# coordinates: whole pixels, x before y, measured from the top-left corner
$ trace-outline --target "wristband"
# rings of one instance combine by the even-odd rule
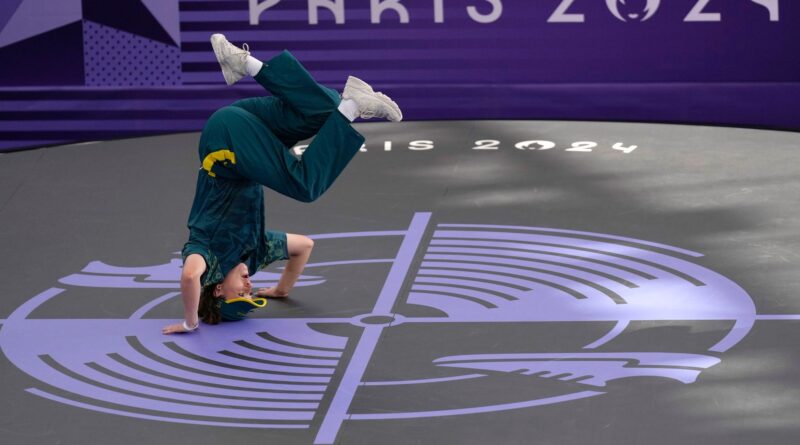
[[[185,320],[184,320],[182,324],[183,327],[186,332],[191,332],[197,330],[199,326],[199,322],[192,327],[191,327],[187,324]]]

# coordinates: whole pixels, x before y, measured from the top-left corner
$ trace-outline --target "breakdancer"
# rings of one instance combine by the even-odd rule
[[[265,230],[263,186],[302,202],[312,202],[327,190],[362,146],[364,139],[350,124],[357,118],[384,118],[397,123],[403,116],[396,103],[358,78],[349,77],[341,96],[335,91],[317,83],[297,60],[287,50],[264,63],[250,55],[248,46],[236,47],[220,34],[213,34],[211,43],[227,84],[231,85],[249,75],[273,95],[240,100],[215,112],[208,120],[202,131],[199,144],[200,165],[195,195],[188,222],[190,236],[182,251],[184,263],[180,281],[185,321],[163,327],[162,333],[169,334],[195,331],[200,320],[213,325],[222,320],[241,320],[252,310],[266,304],[265,297],[286,297],[301,273],[313,248],[313,241],[305,236]],[[276,287],[259,289],[253,298],[250,274],[277,260],[289,260]],[[289,149],[298,142],[313,136],[313,140],[299,159]]]

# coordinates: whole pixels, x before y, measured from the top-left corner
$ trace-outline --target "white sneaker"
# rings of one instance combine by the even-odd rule
[[[342,99],[351,99],[357,104],[360,117],[365,119],[376,118],[385,118],[393,122],[398,122],[402,120],[402,113],[398,105],[387,96],[379,92],[374,92],[371,86],[365,82],[353,76],[349,76],[342,95]]]
[[[227,85],[232,85],[247,75],[246,64],[247,58],[250,54],[248,45],[245,43],[242,50],[229,42],[223,34],[213,34],[210,39],[216,57],[222,69],[223,75]]]

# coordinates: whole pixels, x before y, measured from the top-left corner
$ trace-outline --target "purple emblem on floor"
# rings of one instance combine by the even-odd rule
[[[342,238],[401,237],[400,245],[393,257],[349,259],[308,264],[308,268],[321,267],[392,265],[369,313],[337,317],[301,318],[255,318],[203,328],[190,335],[163,336],[160,328],[169,321],[146,317],[156,307],[179,296],[180,259],[149,267],[115,267],[96,260],[79,272],[60,279],[61,284],[78,290],[87,287],[171,290],[139,307],[126,319],[31,319],[32,311],[58,297],[67,289],[51,288],[29,300],[10,315],[0,331],[0,345],[7,358],[23,371],[59,391],[29,387],[29,393],[72,406],[136,418],[202,425],[251,428],[310,428],[316,418],[320,422],[315,444],[333,444],[345,421],[405,419],[486,413],[568,402],[604,394],[608,382],[635,377],[667,378],[689,385],[705,370],[720,362],[718,355],[738,343],[749,331],[756,317],[755,306],[747,293],[730,280],[691,261],[702,254],[657,243],[604,234],[522,226],[443,224],[433,227],[430,213],[417,213],[406,230],[343,233],[311,235],[323,250],[325,240]],[[490,350],[440,356],[430,363],[432,369],[450,369],[453,373],[366,382],[365,373],[376,351],[381,348],[384,330],[414,325],[541,322],[614,323],[611,329],[576,351],[547,352]],[[352,412],[356,393],[380,388],[439,387],[507,377],[512,374],[529,377],[532,385],[543,380],[569,383],[561,394],[495,403],[475,399],[458,408]],[[732,327],[706,354],[656,351],[594,352],[624,333],[632,321],[713,320],[733,321]],[[321,325],[347,325],[360,333],[347,338],[319,331]],[[261,271],[253,276],[254,282],[274,283],[279,274]],[[298,284],[309,286],[325,283],[324,277],[307,275]],[[410,305],[426,308],[428,315],[422,316],[402,312]]]

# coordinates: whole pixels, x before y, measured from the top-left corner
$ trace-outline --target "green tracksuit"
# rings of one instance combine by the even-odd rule
[[[265,231],[265,222],[262,185],[302,202],[311,202],[327,190],[364,143],[364,139],[337,109],[340,99],[338,93],[317,83],[287,50],[265,63],[254,79],[274,95],[240,100],[215,112],[206,123],[200,139],[199,153],[202,166],[199,172],[194,200],[188,222],[190,236],[182,252],[183,258],[194,253],[202,255],[208,267],[202,279],[203,285],[219,282],[237,264],[244,262],[252,273],[274,261],[288,258],[285,233]],[[299,160],[289,151],[297,142],[317,135]]]

